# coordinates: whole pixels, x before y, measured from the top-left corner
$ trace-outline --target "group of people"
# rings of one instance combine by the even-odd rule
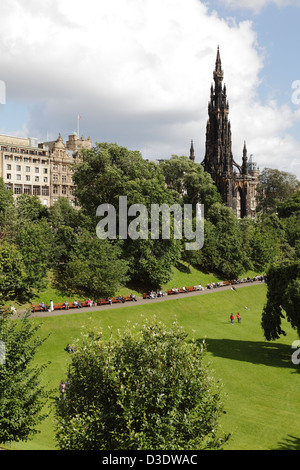
[[[150,291],[148,294],[150,298],[156,298],[161,297],[163,296],[163,292],[160,290],[158,291]]]
[[[73,345],[68,344],[65,349],[67,352],[75,352],[75,347],[74,343]]]
[[[48,306],[43,302],[40,303],[41,310],[44,311],[49,311],[49,312],[54,310],[54,305],[52,299],[50,302],[50,305]]]
[[[238,321],[239,324],[241,321],[241,317],[240,313],[237,313],[236,317]],[[234,322],[234,315],[232,314],[231,313],[230,318],[231,324],[235,323]]]

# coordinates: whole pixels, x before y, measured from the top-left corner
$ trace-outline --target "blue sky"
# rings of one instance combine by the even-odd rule
[[[60,132],[65,139],[77,129],[77,115],[81,114],[80,133],[94,141],[110,141],[140,151],[145,158],[168,158],[173,154],[188,155],[190,140],[194,140],[196,161],[201,162],[204,156],[207,109],[217,48],[219,44],[230,109],[234,158],[239,163],[242,155],[243,141],[247,142],[248,154],[253,154],[260,169],[270,167],[294,173],[300,178],[300,105],[292,102],[292,83],[300,78],[300,66],[298,57],[300,0],[216,0],[212,1],[184,0],[84,0],[1,0],[0,9],[1,24],[0,37],[0,79],[6,84],[6,104],[0,104],[0,134],[37,137],[41,141],[56,139]]]

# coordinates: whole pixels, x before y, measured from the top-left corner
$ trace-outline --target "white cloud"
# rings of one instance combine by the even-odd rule
[[[256,34],[250,21],[223,20],[215,13],[209,14],[206,6],[198,0],[102,0],[98,2],[94,0],[25,0],[1,0],[0,11],[3,26],[0,31],[1,79],[5,80],[7,91],[7,110],[10,102],[20,102],[27,106],[29,116],[23,127],[30,134],[42,139],[57,137],[59,132],[66,136],[76,130],[76,118],[78,113],[84,117],[80,122],[82,133],[98,141],[114,141],[133,149],[140,149],[145,157],[166,158],[173,154],[188,154],[190,142],[193,138],[198,162],[203,158],[207,109],[217,48],[219,44],[229,100],[235,158],[239,161],[244,139],[248,142],[249,153],[255,153],[259,166],[272,166],[274,159],[270,142],[276,143],[276,151],[280,148],[277,138],[285,149],[296,148],[297,143],[288,138],[288,131],[296,118],[288,106],[283,109],[274,102],[261,104],[257,94],[264,58],[257,42]],[[284,112],[286,129],[283,134],[280,124]],[[15,133],[21,133],[21,127]]]

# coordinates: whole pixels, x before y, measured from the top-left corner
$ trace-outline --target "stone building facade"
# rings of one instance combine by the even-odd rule
[[[68,199],[71,205],[75,205],[75,187],[72,178],[74,165],[78,160],[80,150],[84,148],[91,148],[92,145],[90,137],[86,140],[82,136],[79,140],[78,135],[74,134],[69,136],[68,141],[64,143],[60,134],[56,141],[38,143],[37,139],[12,137],[8,136],[0,135],[0,175],[3,179],[4,183],[7,188],[12,190],[14,197],[17,197],[23,193],[38,196],[42,204],[49,207],[55,203],[59,198],[64,197]]]
[[[258,183],[258,178],[259,172],[256,167],[256,165],[252,160],[252,156],[248,160],[246,141],[244,144],[241,166],[234,160],[232,152],[232,146],[231,125],[229,119],[229,104],[227,98],[226,84],[223,85],[223,72],[221,62],[220,53],[218,47],[215,69],[213,73],[214,84],[211,85],[211,89],[210,100],[208,106],[208,118],[206,130],[206,140],[205,157],[202,163],[206,172],[210,173],[222,197],[222,201],[229,207],[232,208],[238,218],[247,217],[254,217],[256,210],[256,187]],[[190,158],[194,159],[193,146],[191,146],[191,154]]]

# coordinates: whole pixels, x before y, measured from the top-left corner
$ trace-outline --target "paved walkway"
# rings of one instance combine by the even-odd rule
[[[79,309],[74,308],[67,311],[63,310],[56,310],[52,312],[36,312],[31,314],[31,317],[36,317],[41,318],[45,317],[65,315],[72,314],[76,314],[90,312],[95,312],[104,310],[108,310],[118,308],[123,308],[146,304],[178,299],[195,296],[217,293],[218,292],[231,289],[231,286],[225,286],[212,289],[207,289],[206,287],[204,291],[196,291],[187,293],[170,295],[165,294],[163,297],[159,297],[154,299],[144,299],[141,297],[137,297],[137,302],[132,301],[123,303],[117,303],[110,305],[109,304],[100,306],[79,308]],[[256,285],[263,284],[262,280],[240,284],[233,285],[237,290],[244,287],[250,287]],[[18,313],[22,315],[22,311]]]

